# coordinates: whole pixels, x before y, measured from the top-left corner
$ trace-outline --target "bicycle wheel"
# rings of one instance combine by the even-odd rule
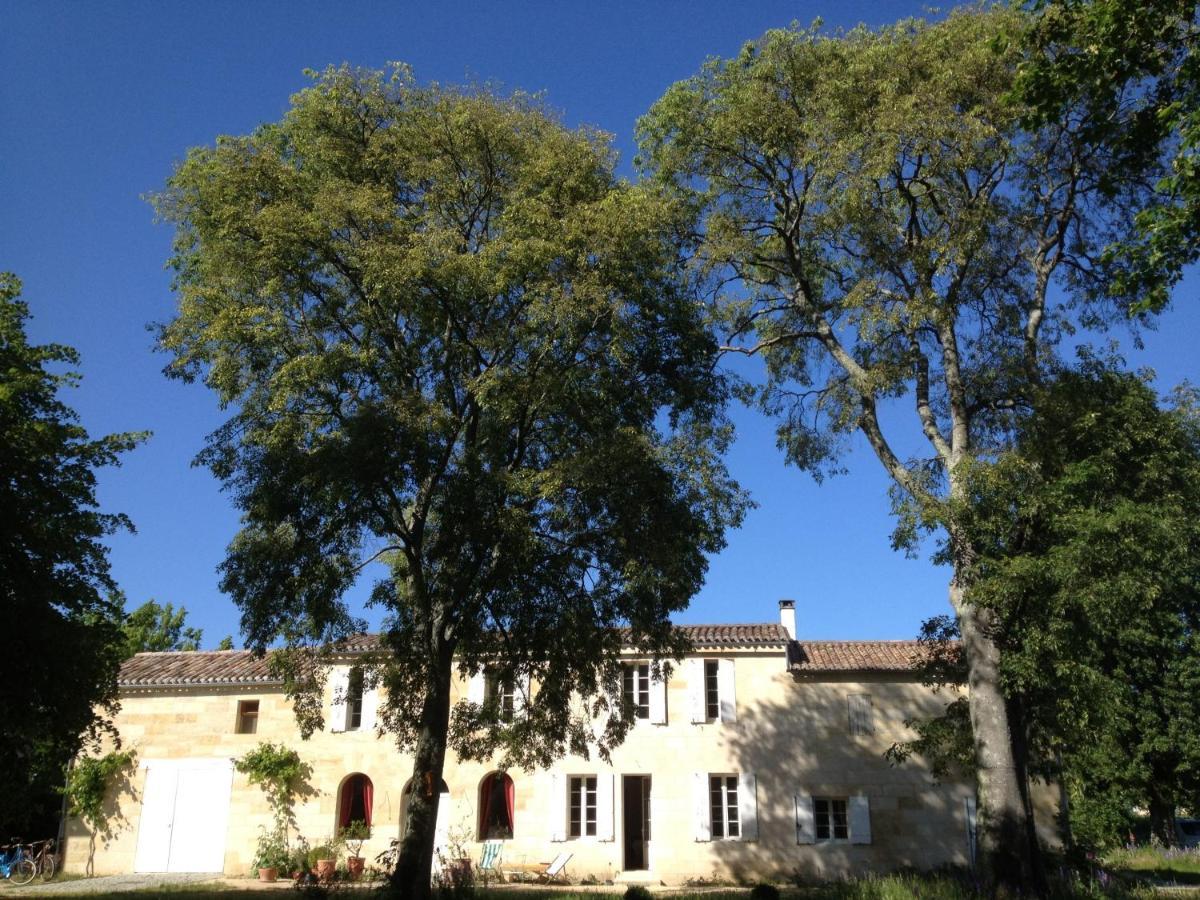
[[[56,873],[57,858],[55,854],[50,852],[45,852],[40,856],[38,868],[38,875],[42,881],[49,881],[53,879]]]
[[[36,874],[37,868],[33,861],[28,858],[23,858],[13,863],[10,869],[9,880],[15,884],[20,885],[25,885],[32,881]]]

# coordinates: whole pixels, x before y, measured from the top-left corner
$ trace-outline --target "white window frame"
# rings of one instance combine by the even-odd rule
[[[596,774],[590,775],[571,775],[567,777],[566,838],[572,840],[598,839],[601,832],[599,821],[599,801],[600,780]],[[572,814],[575,808],[577,797],[579,802],[579,817],[577,825]]]
[[[517,691],[515,678],[506,677],[496,672],[489,672],[485,674],[486,698],[490,701],[495,700],[498,705],[500,722],[510,723],[514,720],[517,707]]]
[[[850,843],[852,838],[850,824],[849,797],[816,796],[812,797],[813,814],[813,834],[815,843]],[[836,819],[837,811],[834,804],[841,804],[841,825],[845,832],[844,836],[837,836],[836,832],[837,824]],[[822,825],[828,833],[825,837],[821,837]]]
[[[364,697],[366,693],[365,674],[359,666],[352,666],[347,672],[345,704],[346,715],[344,731],[357,731],[362,730],[364,705]]]
[[[741,841],[742,837],[742,825],[739,802],[739,775],[732,773],[710,773],[708,779],[710,832],[711,840]],[[729,817],[732,811],[736,819]]]
[[[622,675],[621,695],[623,704],[628,700],[633,706],[635,720],[649,720],[651,716],[651,701],[652,679],[651,665],[647,662],[632,662],[624,664]]]
[[[720,660],[713,658],[706,658],[701,660],[702,670],[702,679],[704,698],[704,721],[708,723],[720,721],[721,717],[720,666]]]

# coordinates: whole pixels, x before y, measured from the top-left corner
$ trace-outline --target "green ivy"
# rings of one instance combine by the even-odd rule
[[[309,770],[301,760],[297,752],[280,744],[262,743],[235,762],[237,771],[248,776],[250,783],[260,786],[266,796],[275,819],[276,831],[286,834],[288,828],[295,826],[294,813],[295,794]]]
[[[114,779],[121,773],[135,764],[136,758],[135,750],[114,751],[100,757],[85,757],[78,759],[68,773],[64,791],[71,815],[81,818],[94,831],[108,834],[108,827],[104,810],[105,798]]]

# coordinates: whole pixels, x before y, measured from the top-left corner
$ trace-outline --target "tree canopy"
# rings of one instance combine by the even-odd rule
[[[1140,177],[1154,190],[1151,200],[1139,212],[1136,231],[1105,248],[1105,263],[1115,271],[1106,290],[1133,310],[1163,308],[1186,265],[1197,260],[1200,234],[1200,169],[1197,165],[1197,148],[1200,144],[1200,60],[1195,56],[1200,36],[1194,0],[1037,0],[1027,4],[1034,12],[1021,39],[1027,51],[1015,89],[1034,127],[1068,116],[1081,122],[1079,139],[1114,156],[1114,171],[1123,178]],[[1164,153],[1170,165],[1162,167]]]
[[[1013,735],[1000,679],[1001,650],[992,639],[994,613],[971,602],[963,591],[976,552],[959,520],[969,467],[991,460],[1007,443],[1016,411],[1029,408],[1065,331],[1124,321],[1126,309],[1108,289],[1116,275],[1101,251],[1133,234],[1133,212],[1148,204],[1150,167],[1122,179],[1110,147],[1083,140],[1080,117],[1053,118],[1031,130],[1024,107],[1013,99],[1026,19],[1018,9],[961,10],[934,24],[911,19],[876,31],[863,28],[833,35],[799,27],[770,31],[733,58],[710,60],[696,76],[672,86],[639,124],[642,165],[657,183],[696,212],[690,239],[694,271],[707,278],[714,314],[728,335],[726,351],[763,358],[764,375],[743,385],[743,395],[779,421],[778,441],[789,462],[818,476],[840,468],[852,435],[864,439],[893,481],[900,519],[898,542],[909,547],[927,529],[944,539],[937,558],[953,567],[949,595],[965,649],[980,799],[984,870],[1021,888],[1036,880],[1037,846],[1013,760]]]
[[[186,608],[181,607],[176,611],[171,603],[161,604],[151,599],[127,615],[122,624],[125,643],[124,654],[126,658],[143,651],[193,651],[198,649],[203,636],[202,629],[186,626]]]
[[[716,349],[671,243],[680,211],[671,201],[616,180],[607,138],[590,130],[567,130],[534,98],[476,87],[421,86],[400,66],[387,73],[339,68],[317,73],[281,121],[191,152],[156,203],[161,214],[176,225],[177,314],[160,332],[173,375],[203,379],[233,411],[200,456],[231,490],[245,521],[222,566],[223,586],[238,603],[250,646],[300,648],[332,642],[362,627],[344,594],[373,560],[387,567],[371,598],[386,611],[381,650],[366,674],[387,687],[380,723],[414,754],[416,783],[438,783],[448,745],[464,756],[499,754],[507,764],[533,764],[567,751],[602,752],[629,728],[630,712],[607,700],[619,674],[616,652],[629,644],[658,659],[683,649],[667,617],[685,607],[745,501],[719,459],[728,433],[721,417],[725,388],[713,365]],[[416,897],[428,892],[437,793],[414,792],[395,882]],[[451,703],[451,678],[487,669],[520,685],[522,714],[505,723],[494,704]],[[279,655],[308,728],[319,726],[319,671],[286,650]]]
[[[1173,810],[1200,801],[1200,553],[1200,425],[1193,391],[1180,391],[1172,408],[1162,409],[1152,389],[1141,378],[1088,361],[1079,369],[1061,373],[1047,386],[1034,414],[1021,418],[1014,448],[995,465],[973,471],[964,525],[971,531],[978,554],[967,593],[997,613],[1005,690],[1026,738],[1028,770],[1061,778],[1071,790],[1070,819],[1075,838],[1085,846],[1114,845],[1126,839],[1135,807],[1150,810],[1154,834],[1166,844],[1174,844]],[[962,761],[961,707],[937,721],[919,724],[920,739],[898,749],[901,757],[914,750],[941,761]],[[956,636],[952,623],[934,620],[928,628],[937,664],[953,655],[941,641]],[[938,664],[931,673],[935,682],[961,681],[961,672]]]
[[[120,661],[120,608],[109,599],[113,590],[104,538],[132,525],[125,516],[100,511],[96,498],[96,470],[113,464],[139,441],[139,435],[121,434],[92,439],[59,393],[77,383],[78,375],[63,368],[78,365],[78,354],[67,345],[30,345],[25,331],[30,310],[20,299],[21,283],[14,275],[0,274],[0,473],[0,594],[9,623],[0,655],[0,698],[7,711],[0,737],[0,769],[9,774],[0,804],[0,828],[6,835],[50,828],[56,818],[65,765],[89,738],[94,739],[116,705],[116,674]]]

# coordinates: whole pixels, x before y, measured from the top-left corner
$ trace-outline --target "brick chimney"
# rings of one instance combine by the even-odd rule
[[[779,604],[780,623],[793,641],[796,638],[795,601],[790,599],[780,599]]]

